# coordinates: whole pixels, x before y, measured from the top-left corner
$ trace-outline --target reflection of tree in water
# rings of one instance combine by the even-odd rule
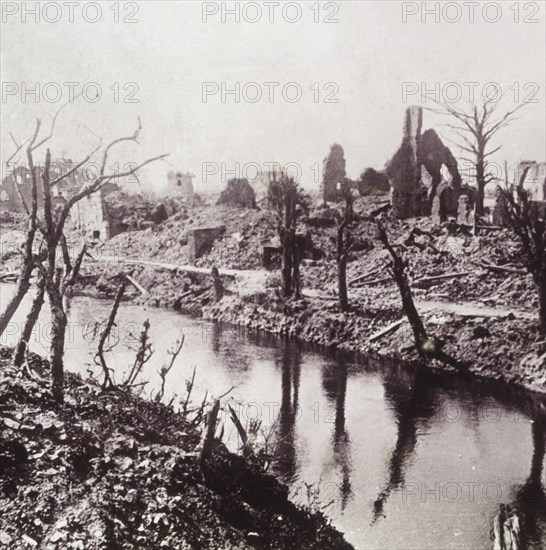
[[[223,364],[231,374],[238,374],[248,372],[251,362],[251,357],[247,354],[248,349],[244,344],[245,333],[243,329],[238,327],[232,327],[228,325],[219,323],[215,323],[206,326],[207,335],[206,339],[212,341],[212,351],[221,358]]]
[[[433,394],[425,375],[419,371],[408,370],[394,366],[385,371],[384,383],[385,399],[391,404],[396,420],[398,431],[396,443],[389,464],[389,478],[384,488],[374,502],[373,523],[381,517],[385,517],[384,506],[392,491],[402,486],[405,479],[405,470],[408,460],[414,452],[417,441],[417,426],[433,416],[435,409]]]
[[[334,432],[332,436],[333,455],[336,466],[340,469],[341,475],[341,482],[339,486],[341,509],[344,510],[348,502],[352,496],[351,480],[350,478],[352,470],[351,461],[351,441],[345,425],[345,411],[348,371],[347,365],[344,361],[338,364],[334,363],[329,363],[325,364],[322,372],[322,384],[327,398],[331,403],[335,403],[335,417]]]
[[[517,493],[516,509],[521,514],[521,529],[523,548],[530,550],[539,550],[543,548],[542,544],[546,543],[546,495],[545,488],[542,482],[543,465],[546,452],[546,417],[542,414],[535,419],[532,426],[533,452],[530,475],[527,480]]]
[[[296,343],[292,342],[286,342],[281,351],[280,356],[276,356],[276,363],[281,369],[281,404],[275,427],[275,447],[273,467],[274,472],[284,483],[290,483],[294,478],[296,470],[295,425],[298,413],[298,406],[301,365],[301,352]]]

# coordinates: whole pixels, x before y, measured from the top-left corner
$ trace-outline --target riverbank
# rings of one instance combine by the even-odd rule
[[[0,350],[0,474],[0,546],[16,549],[29,547],[97,549],[110,548],[352,548],[322,515],[298,508],[287,499],[288,489],[257,466],[229,452],[218,440],[204,471],[199,466],[200,429],[190,418],[165,405],[144,400],[130,393],[103,392],[95,382],[67,372],[65,404],[59,406],[53,401],[49,388],[49,364],[34,354],[30,357],[30,375],[12,367],[8,347]]]
[[[266,270],[260,265],[259,243],[266,237],[274,237],[273,229],[266,230],[270,213],[253,211],[244,218],[245,209],[208,207],[201,214],[203,218],[211,208],[216,219],[226,224],[236,234],[215,241],[210,251],[197,260],[198,268],[191,268],[185,263],[164,263],[170,257],[165,242],[172,240],[174,229],[170,225],[162,231],[127,234],[106,244],[101,253],[102,258],[122,249],[129,252],[115,261],[88,263],[83,270],[91,275],[85,288],[97,285],[103,296],[112,296],[123,272],[130,271],[147,292],[131,291],[134,300],[156,306],[169,308],[214,320],[293,337],[325,346],[408,361],[419,361],[413,342],[412,333],[401,307],[399,291],[386,270],[388,255],[377,239],[374,224],[362,221],[354,231],[355,249],[348,266],[349,312],[339,312],[336,293],[335,228],[331,225],[331,210],[317,210],[307,220],[305,225],[321,257],[304,261],[301,268],[303,292],[302,300],[285,299],[281,296],[278,269]],[[546,392],[546,339],[539,333],[536,289],[530,275],[526,274],[518,244],[507,229],[492,228],[476,238],[466,226],[434,224],[428,217],[402,221],[389,219],[387,228],[392,242],[405,250],[414,298],[429,334],[443,341],[443,351],[461,363],[466,373],[519,385],[533,391]],[[216,303],[211,275],[202,269],[219,267],[226,289],[226,295]],[[362,218],[377,204],[359,200],[354,208]],[[161,250],[157,254],[134,256],[140,243],[146,243],[147,249]],[[452,366],[432,360],[429,365],[433,369],[454,370]],[[177,249],[174,259],[187,260],[184,249]]]
[[[130,272],[140,288],[130,287],[126,295],[135,302],[172,309],[206,318],[293,337],[325,346],[408,361],[419,361],[413,342],[412,333],[401,308],[399,291],[387,272],[388,255],[377,238],[375,225],[365,220],[381,199],[361,198],[355,202],[355,211],[361,220],[353,231],[354,249],[348,265],[349,312],[339,312],[336,293],[335,230],[332,208],[315,208],[301,224],[313,243],[313,259],[305,259],[301,267],[303,294],[301,301],[281,297],[278,266],[274,262],[270,271],[262,267],[261,245],[275,238],[274,220],[270,211],[211,205],[200,206],[184,217],[173,216],[158,226],[147,230],[122,234],[90,251],[91,257],[84,262],[77,290],[111,299],[125,273]],[[483,228],[480,236],[473,236],[468,226],[435,223],[428,217],[406,220],[388,219],[387,230],[392,243],[405,251],[414,299],[429,334],[443,341],[443,351],[457,360],[470,375],[505,381],[537,392],[546,392],[546,339],[539,333],[536,289],[530,275],[526,274],[519,245],[507,229]],[[215,240],[207,251],[190,266],[186,234],[193,228],[205,224],[226,226],[225,236]],[[224,297],[217,303],[210,270],[213,266],[219,268],[225,288]],[[454,370],[452,366],[433,360],[429,365],[433,369]]]

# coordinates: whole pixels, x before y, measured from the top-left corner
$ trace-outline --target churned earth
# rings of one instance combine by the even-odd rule
[[[46,549],[171,548],[265,548],[351,549],[342,535],[332,528],[320,512],[298,508],[288,500],[288,489],[266,473],[259,454],[250,460],[231,454],[218,439],[209,458],[201,466],[199,453],[203,415],[177,412],[171,406],[141,399],[130,391],[103,391],[98,383],[66,373],[66,395],[64,405],[55,404],[49,389],[49,364],[32,354],[28,370],[15,369],[10,363],[11,349],[0,348],[0,547],[12,549],[42,548]]]

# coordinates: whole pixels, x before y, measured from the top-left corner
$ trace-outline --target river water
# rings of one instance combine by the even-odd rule
[[[146,392],[158,387],[157,371],[168,359],[167,349],[184,333],[185,345],[167,381],[167,397],[185,397],[186,383],[196,366],[194,401],[198,402],[206,393],[219,396],[231,390],[221,401],[232,405],[245,425],[259,419],[274,457],[270,470],[290,486],[295,501],[320,508],[357,549],[458,549],[485,550],[493,547],[490,532],[501,503],[519,509],[529,549],[546,548],[546,505],[544,490],[544,462],[546,439],[546,411],[543,398],[504,386],[433,374],[393,362],[378,361],[327,352],[289,340],[186,317],[170,311],[122,304],[111,343],[119,343],[107,357],[119,381],[131,362],[142,322],[149,317],[155,354],[145,368]],[[70,304],[66,351],[66,368],[83,374],[100,373],[93,360],[98,338],[95,323],[105,323],[111,303],[87,297],[75,297]],[[45,311],[32,338],[31,349],[40,353],[48,353],[49,319]],[[30,296],[2,338],[2,344],[14,344],[30,301]],[[239,444],[235,426],[224,414],[224,440],[235,451]],[[3,305],[14,286],[1,284],[0,297]]]

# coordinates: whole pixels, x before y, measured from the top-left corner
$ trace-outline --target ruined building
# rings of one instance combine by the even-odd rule
[[[189,172],[183,173],[180,171],[170,171],[167,176],[168,180],[168,193],[170,196],[193,197],[194,191],[192,180],[196,176]]]
[[[222,192],[217,202],[217,205],[228,204],[226,205],[240,206],[246,208],[256,208],[256,195],[254,190],[246,178],[242,179],[235,178],[228,180],[226,187]]]
[[[417,216],[434,214],[441,222],[449,216],[457,216],[459,198],[462,191],[462,182],[456,160],[434,130],[430,129],[422,133],[423,115],[421,107],[412,106],[407,109],[405,115],[402,144],[385,169],[390,182],[392,207],[394,216],[402,219]]]
[[[70,212],[67,227],[83,232],[88,238],[99,239],[107,239],[111,234],[111,221],[106,211],[104,201],[107,196],[119,188],[115,183],[108,183],[99,191],[83,199],[74,205]],[[24,164],[15,168],[2,182],[0,186],[0,210],[5,211],[25,213],[25,209],[20,197],[29,207],[31,203],[32,173]],[[54,208],[60,207],[90,181],[90,176],[84,169],[75,171],[55,185],[51,189]],[[61,158],[52,162],[50,170],[50,179],[54,179],[74,168],[75,163],[70,159]],[[41,179],[41,172],[44,167],[36,166],[38,207],[39,213],[43,208],[43,187]]]
[[[330,149],[329,155],[323,160],[323,176],[320,194],[325,202],[336,201],[340,199],[342,187],[346,181],[346,161],[344,157],[344,151],[342,146],[338,144],[333,144]]]

